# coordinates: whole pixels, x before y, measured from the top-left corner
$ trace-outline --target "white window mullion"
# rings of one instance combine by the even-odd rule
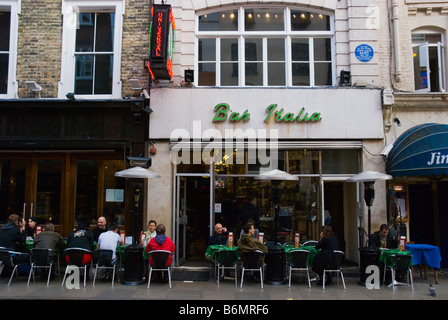
[[[292,86],[292,53],[291,38],[292,37],[288,36],[286,37],[285,46],[286,46],[285,50],[285,64],[286,86]]]
[[[221,57],[221,38],[216,38],[216,46],[215,44],[216,50],[215,54],[216,60],[216,82],[216,86],[221,86],[221,68],[222,64]]]
[[[262,56],[263,76],[263,86],[268,86],[268,52],[267,45],[268,47],[267,39],[268,38],[264,37],[262,39]]]
[[[310,86],[313,87],[315,86],[314,66],[314,43],[313,38],[309,38],[309,57],[310,75]]]
[[[242,36],[240,36],[239,39],[239,46],[240,50],[238,50],[239,52],[239,86],[243,87],[244,85],[245,87],[245,38]]]

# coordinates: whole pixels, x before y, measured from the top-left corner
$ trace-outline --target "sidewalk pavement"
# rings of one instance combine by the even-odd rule
[[[125,285],[116,280],[113,288],[110,280],[97,280],[94,287],[91,279],[84,288],[81,282],[79,289],[68,289],[65,285],[61,287],[62,277],[54,276],[47,288],[46,281],[37,276],[35,282],[31,279],[30,285],[27,287],[27,276],[14,277],[9,288],[7,284],[10,278],[2,275],[0,279],[0,299],[7,300],[146,300],[212,301],[216,300],[235,301],[248,301],[254,303],[261,303],[268,301],[309,300],[406,300],[448,300],[448,270],[439,270],[438,284],[435,284],[433,270],[429,271],[428,278],[421,277],[417,267],[414,271],[414,292],[410,286],[397,286],[394,290],[390,287],[384,285],[377,289],[370,289],[358,284],[359,278],[359,273],[345,270],[346,291],[343,287],[341,281],[328,286],[324,290],[315,281],[309,289],[306,279],[306,273],[294,273],[291,287],[287,287],[289,283],[272,285],[265,283],[262,290],[260,284],[250,280],[245,280],[242,289],[238,277],[238,286],[235,285],[234,278],[227,278],[218,284],[213,278],[206,281],[183,281],[173,280],[171,290],[168,283],[151,283],[149,290],[146,283],[139,285]],[[436,296],[431,296],[428,289],[431,282],[436,291]]]

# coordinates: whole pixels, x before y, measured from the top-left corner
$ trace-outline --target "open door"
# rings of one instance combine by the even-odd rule
[[[188,221],[188,215],[186,205],[187,183],[187,177],[176,176],[176,188],[177,186],[176,195],[175,214],[176,246],[176,258],[175,260],[177,265],[185,264],[186,258],[186,229]]]

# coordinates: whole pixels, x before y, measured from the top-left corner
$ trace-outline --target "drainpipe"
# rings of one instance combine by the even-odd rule
[[[400,53],[399,32],[399,11],[398,7],[399,5],[398,0],[392,0],[392,11],[393,33],[394,42],[395,64],[395,79],[398,83],[399,82],[401,81],[402,71],[401,72]]]

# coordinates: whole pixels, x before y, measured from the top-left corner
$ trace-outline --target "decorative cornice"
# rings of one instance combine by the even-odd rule
[[[418,93],[420,94],[412,93],[399,93],[395,92],[394,95],[394,103],[393,107],[398,108],[405,109],[411,111],[448,111],[448,93]]]

